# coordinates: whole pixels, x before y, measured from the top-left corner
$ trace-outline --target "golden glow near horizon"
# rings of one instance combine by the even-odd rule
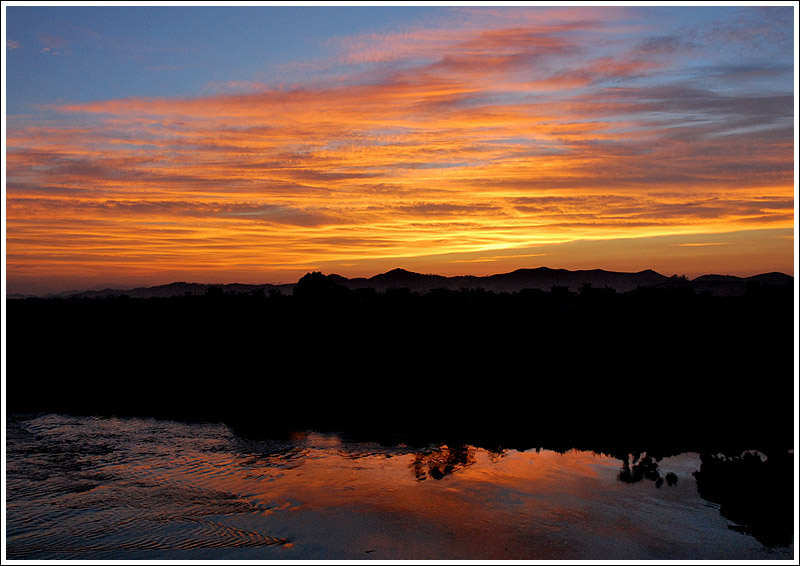
[[[378,74],[347,79],[309,81],[289,87],[261,85],[239,93],[177,98],[119,98],[95,102],[52,104],[40,107],[40,115],[10,115],[7,130],[7,276],[10,283],[73,277],[81,281],[205,279],[256,282],[291,280],[307,270],[324,267],[350,275],[369,275],[391,266],[415,266],[426,272],[486,274],[526,266],[578,267],[579,254],[564,261],[547,255],[574,241],[608,242],[608,251],[619,239],[676,237],[674,270],[702,272],[710,253],[738,240],[759,241],[758,258],[777,241],[785,242],[771,264],[747,266],[729,262],[729,271],[793,270],[791,253],[794,201],[791,93],[720,92],[684,81],[670,85],[637,79],[673,73],[680,54],[620,49],[600,58],[590,56],[583,33],[614,35],[612,23],[600,19],[548,25],[540,22],[495,29],[469,29],[345,40],[337,64],[387,63]],[[628,264],[609,253],[606,265],[597,265],[597,254],[586,255],[583,267],[659,268],[658,259],[646,253],[628,257]]]

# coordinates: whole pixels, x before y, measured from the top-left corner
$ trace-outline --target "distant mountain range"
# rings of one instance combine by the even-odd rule
[[[476,289],[480,288],[497,292],[517,292],[523,289],[538,289],[550,291],[553,286],[567,287],[574,291],[586,283],[596,287],[611,287],[621,292],[632,290],[640,286],[654,286],[670,279],[651,270],[634,273],[613,272],[602,270],[584,270],[576,271],[540,267],[533,269],[519,269],[512,272],[487,276],[460,276],[446,277],[438,275],[426,275],[397,269],[365,279],[361,278],[349,279],[334,275],[336,282],[351,289],[362,287],[371,287],[381,291],[391,288],[408,288],[414,291],[423,292],[438,288],[459,289]]]
[[[719,296],[742,295],[750,282],[772,285],[792,285],[794,278],[783,273],[773,272],[743,278],[729,275],[704,275],[691,280],[680,277],[667,277],[649,269],[635,273],[600,270],[571,270],[541,267],[530,269],[519,269],[511,272],[486,276],[446,276],[416,273],[399,268],[367,278],[349,278],[336,274],[328,275],[334,282],[349,289],[370,288],[380,292],[393,288],[407,288],[418,293],[440,288],[456,290],[465,289],[483,289],[496,292],[517,292],[523,289],[535,289],[550,291],[553,286],[565,287],[572,291],[576,291],[585,284],[598,288],[608,287],[620,292],[627,292],[640,287],[691,287],[697,292],[708,292]],[[296,283],[278,285],[268,284],[207,284],[176,282],[164,285],[121,290],[109,289],[90,291],[74,291],[49,296],[85,298],[100,298],[124,295],[135,298],[167,297],[204,294],[212,287],[216,287],[227,293],[269,292],[273,290],[290,295]],[[8,298],[23,298],[18,295],[9,295]]]
[[[572,291],[576,291],[585,284],[598,288],[608,287],[620,292],[627,292],[640,287],[679,286],[690,286],[699,292],[708,291],[718,295],[738,295],[744,292],[749,282],[778,285],[793,284],[793,277],[782,273],[772,272],[744,278],[727,275],[706,275],[690,280],[679,277],[667,277],[649,269],[635,273],[600,270],[571,270],[541,267],[530,269],[519,269],[512,272],[487,276],[458,276],[448,277],[430,274],[420,274],[401,269],[396,269],[368,278],[356,278],[350,279],[334,274],[329,276],[339,284],[353,290],[359,288],[371,288],[382,291],[392,288],[408,288],[419,293],[439,288],[454,289],[482,289],[498,292],[517,292],[523,289],[535,289],[550,291],[553,286],[565,287]]]

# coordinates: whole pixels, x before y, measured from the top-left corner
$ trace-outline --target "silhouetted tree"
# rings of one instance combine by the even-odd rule
[[[336,283],[331,277],[323,275],[321,272],[310,272],[301,278],[293,290],[293,296],[302,299],[307,299],[319,301],[324,300],[330,301],[343,298],[350,292],[347,288]]]

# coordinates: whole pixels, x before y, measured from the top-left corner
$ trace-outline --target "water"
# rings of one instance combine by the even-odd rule
[[[678,479],[675,485],[620,481],[621,460],[586,451],[508,450],[493,452],[470,446],[388,446],[347,440],[338,435],[303,432],[279,439],[242,439],[224,424],[184,423],[150,419],[97,418],[45,415],[32,418],[7,420],[7,558],[14,559],[386,559],[792,559],[794,545],[767,547],[722,516],[718,505],[701,499],[693,473],[700,465],[698,454],[683,454],[658,461],[662,476],[670,472]]]

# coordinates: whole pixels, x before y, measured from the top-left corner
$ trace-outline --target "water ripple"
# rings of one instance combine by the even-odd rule
[[[12,559],[135,555],[139,552],[189,551],[194,549],[253,547],[287,544],[287,539],[221,522],[224,517],[263,517],[273,512],[273,508],[231,488],[248,484],[236,476],[254,467],[243,464],[241,457],[219,450],[229,435],[225,427],[119,419],[84,419],[48,415],[24,421],[8,421],[8,505],[7,556]],[[296,458],[297,452],[279,456],[279,461]],[[249,475],[264,477],[268,475],[262,472]]]
[[[673,559],[791,557],[793,546],[765,550],[755,539],[731,530],[719,507],[699,498],[692,473],[698,466],[698,455],[678,456],[662,467],[681,476],[675,487],[657,489],[651,482],[620,482],[620,460],[585,451],[489,451],[469,445],[386,446],[309,432],[282,439],[244,439],[222,424],[45,415],[7,420],[6,557],[17,560],[87,559],[330,558],[438,558]]]

